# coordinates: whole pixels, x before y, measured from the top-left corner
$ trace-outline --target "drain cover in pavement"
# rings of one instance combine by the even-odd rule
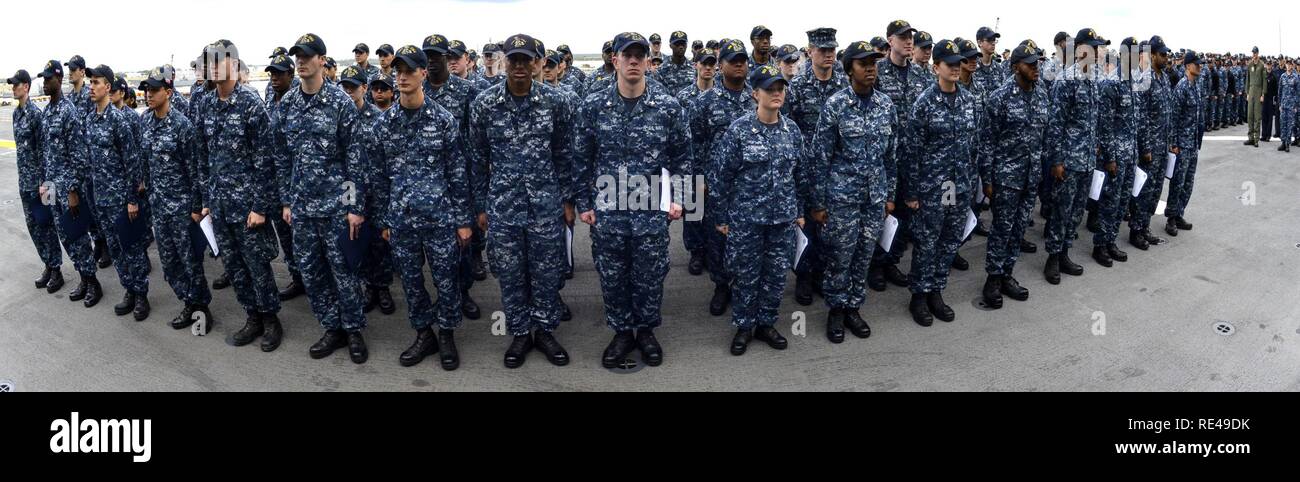
[[[623,361],[613,368],[607,369],[610,371],[617,374],[630,374],[635,373],[643,369],[645,365],[640,362],[639,352],[637,355],[627,357]]]
[[[1231,323],[1224,321],[1216,321],[1212,326],[1216,333],[1222,336],[1232,336],[1235,332],[1235,327]]]
[[[972,306],[982,311],[997,311],[997,309],[988,306],[985,302],[982,296],[978,296],[972,300]]]

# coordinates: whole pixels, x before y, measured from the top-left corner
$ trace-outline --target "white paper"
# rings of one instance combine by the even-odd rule
[[[984,184],[980,178],[977,178],[977,182],[975,192],[975,204],[979,205],[984,204],[986,199],[984,193],[983,186]]]
[[[672,199],[672,194],[669,170],[661,169],[660,198],[660,210],[666,212],[670,211]]]
[[[1138,197],[1140,194],[1148,179],[1148,174],[1139,167],[1135,167],[1134,178],[1132,193],[1132,197]]]
[[[1165,178],[1172,179],[1174,171],[1176,165],[1177,155],[1171,152],[1172,153],[1168,153],[1168,157],[1167,164],[1165,172]]]
[[[200,227],[208,242],[214,256],[219,256],[220,254],[214,231],[211,215],[210,215],[203,218],[200,222]]]
[[[574,227],[566,227],[566,246],[567,258],[570,268],[574,267],[573,262],[573,245]]]
[[[899,220],[891,215],[887,215],[884,223],[884,227],[878,244],[884,252],[890,252],[894,238],[899,225]]]
[[[792,269],[797,268],[800,261],[809,243],[809,241],[802,229],[796,226],[795,233],[796,231],[796,250],[794,260],[794,264],[792,265]]]
[[[1100,200],[1101,193],[1103,188],[1106,177],[1105,172],[1100,170],[1094,170],[1092,181],[1090,188],[1089,198],[1095,201]]]
[[[967,239],[974,230],[978,222],[978,218],[973,210],[968,210],[968,215],[965,227],[962,234],[961,239]]]
[[[1156,209],[1155,214],[1163,215],[1167,207],[1167,203],[1163,200],[1159,200]]]

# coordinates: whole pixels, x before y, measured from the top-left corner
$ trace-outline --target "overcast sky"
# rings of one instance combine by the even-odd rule
[[[1256,45],[1264,55],[1300,56],[1300,2],[1271,1],[1231,2],[1148,2],[1105,0],[1072,3],[1058,2],[940,0],[895,2],[891,5],[865,0],[724,1],[664,0],[642,3],[587,0],[388,0],[292,2],[229,0],[218,2],[167,2],[157,7],[128,2],[132,23],[125,21],[129,11],[105,1],[65,0],[54,5],[53,19],[35,9],[44,4],[27,4],[22,20],[11,18],[0,31],[0,69],[6,76],[20,67],[36,73],[49,58],[63,60],[80,53],[92,66],[103,63],[120,71],[146,70],[174,59],[178,67],[187,66],[204,45],[222,37],[232,40],[251,63],[261,63],[275,46],[289,46],[302,33],[313,32],[323,39],[335,59],[350,59],[353,45],[365,41],[373,50],[383,43],[419,45],[424,37],[437,32],[479,50],[485,42],[523,32],[541,39],[549,48],[567,42],[576,54],[598,53],[603,42],[624,30],[667,36],[674,30],[685,30],[692,39],[732,37],[746,39],[754,25],[762,24],[774,31],[773,44],[806,45],[806,30],[824,26],[838,28],[840,44],[882,35],[889,20],[904,19],[938,39],[961,36],[972,39],[979,26],[996,27],[1003,35],[999,51],[1029,37],[1046,46],[1058,30],[1073,33],[1088,26],[1117,43],[1124,37],[1162,35],[1174,50],[1247,52]]]

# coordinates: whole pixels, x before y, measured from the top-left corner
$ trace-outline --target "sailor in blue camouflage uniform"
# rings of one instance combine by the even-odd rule
[[[122,239],[130,232],[147,230],[146,221],[140,210],[139,187],[143,179],[143,170],[132,122],[126,113],[110,104],[110,91],[116,89],[115,75],[108,66],[100,65],[87,71],[90,79],[92,110],[86,114],[82,127],[89,181],[94,185],[94,214],[100,225],[122,286],[125,292],[122,302],[114,306],[114,311],[119,317],[131,312],[138,322],[148,317],[150,309],[147,299],[148,283],[145,246],[142,235],[129,244]],[[126,224],[119,220],[124,216],[129,218]]]
[[[239,51],[229,40],[221,40],[209,46],[204,57],[205,78],[214,84],[192,107],[200,116],[195,120],[199,155],[199,180],[202,190],[203,215],[210,216],[221,260],[239,303],[248,316],[244,325],[229,340],[236,346],[244,346],[261,337],[261,351],[274,351],[282,341],[283,330],[278,318],[280,303],[270,262],[276,255],[276,239],[267,217],[280,215],[277,190],[272,128],[266,109],[257,95],[238,86]]]
[[[1145,136],[1146,122],[1135,86],[1135,76],[1141,72],[1137,69],[1138,43],[1135,37],[1127,37],[1121,43],[1118,66],[1108,62],[1107,69],[1113,69],[1099,85],[1098,140],[1101,148],[1096,168],[1106,175],[1096,210],[1100,229],[1094,234],[1092,258],[1104,267],[1112,267],[1114,262],[1126,262],[1129,256],[1115,245],[1119,229],[1130,202],[1135,169],[1138,159],[1138,140]]]
[[[339,348],[347,347],[352,361],[360,365],[369,358],[362,331],[366,326],[362,288],[357,268],[345,255],[348,244],[362,240],[366,210],[366,183],[368,176],[363,153],[364,137],[358,130],[359,117],[354,103],[343,90],[325,85],[321,74],[327,45],[318,36],[308,33],[300,37],[290,51],[295,58],[301,81],[300,88],[287,93],[282,101],[280,122],[276,126],[284,138],[290,157],[277,159],[279,205],[285,222],[293,226],[294,253],[314,315],[326,332],[308,351],[313,359],[324,358]]]
[[[58,235],[54,223],[51,186],[47,183],[42,135],[43,129],[44,113],[30,101],[32,80],[27,70],[20,70],[5,81],[11,86],[14,97],[19,103],[12,113],[12,126],[15,139],[19,192],[27,228],[43,267],[42,275],[34,281],[37,289],[45,289],[50,293],[57,292],[64,284],[61,268],[63,259]],[[41,220],[37,218],[36,212],[47,213]]]
[[[804,137],[804,155],[811,155],[814,150],[812,140],[817,128],[819,117],[828,98],[849,86],[849,79],[836,65],[836,51],[839,45],[836,39],[836,30],[832,28],[818,28],[807,32],[809,47],[809,61],[810,69],[797,76],[790,83],[781,112],[796,123]],[[802,229],[809,242],[800,264],[794,267],[796,275],[795,301],[804,307],[812,304],[814,291],[821,292],[825,270],[824,250],[821,223],[805,223]],[[807,211],[810,206],[802,206]],[[801,216],[808,217],[806,211]]]
[[[1231,109],[1231,99],[1232,93],[1230,89],[1230,66],[1225,64],[1223,58],[1218,58],[1215,63],[1216,87],[1216,116],[1214,120],[1216,124],[1219,128],[1225,128],[1230,125]]]
[[[898,113],[888,95],[876,88],[879,61],[885,54],[876,50],[867,41],[852,42],[844,51],[841,63],[850,84],[826,99],[821,114],[813,125],[814,135],[807,145],[807,156],[811,161],[813,188],[808,208],[811,224],[822,225],[820,234],[824,244],[825,272],[823,291],[829,311],[826,336],[833,343],[843,343],[846,325],[857,338],[868,338],[871,332],[860,311],[866,299],[867,274],[886,216],[894,210],[894,198],[897,180],[896,169],[899,132]],[[814,59],[827,54],[813,52]]]
[[[174,330],[188,328],[201,318],[209,331],[213,320],[209,307],[211,296],[204,273],[202,251],[195,251],[192,234],[196,225],[202,218],[202,187],[199,183],[199,163],[194,124],[171,103],[174,86],[166,66],[154,69],[139,87],[145,92],[149,108],[143,117],[140,150],[150,183],[147,191],[151,201],[151,218],[158,245],[158,252],[165,279],[184,306],[179,314],[168,323]]]
[[[81,222],[88,224],[93,216],[91,208],[87,207],[86,171],[82,132],[84,112],[62,93],[63,67],[58,60],[50,60],[38,77],[43,79],[42,92],[50,98],[41,120],[40,142],[46,191],[42,196],[42,203],[49,205],[53,213],[55,230],[80,277],[79,284],[68,294],[69,301],[80,301],[88,308],[97,304],[103,293],[96,275],[97,266],[88,234],[67,231]]]
[[[587,74],[575,65],[573,61],[573,55],[571,49],[567,44],[562,44],[555,48],[565,56],[566,70],[566,74],[563,76],[567,78],[571,76],[575,78],[579,84],[585,84],[586,80]]]
[[[909,278],[912,297],[909,308],[915,322],[923,326],[931,326],[934,317],[946,322],[954,322],[955,314],[942,298],[953,258],[964,240],[963,231],[969,212],[977,175],[975,148],[972,132],[977,132],[979,114],[974,96],[957,85],[963,58],[957,45],[950,40],[941,40],[935,44],[933,54],[938,82],[926,89],[916,100],[905,125],[906,132],[900,144],[902,164],[908,164],[905,175],[909,189],[906,198],[907,205],[912,211],[912,238],[915,245]]]
[[[1165,215],[1167,219],[1166,233],[1172,236],[1177,236],[1178,232],[1191,230],[1193,225],[1187,222],[1183,217],[1191,195],[1196,171],[1197,162],[1204,134],[1202,117],[1204,96],[1199,93],[1196,81],[1201,72],[1200,58],[1195,52],[1189,51],[1184,58],[1186,76],[1175,89],[1172,118],[1173,122],[1173,144],[1177,158],[1173,175],[1169,180],[1170,188]]]
[[[751,72],[764,65],[770,65],[778,68],[776,57],[772,54],[776,51],[771,44],[771,40],[773,33],[770,29],[762,25],[758,25],[752,29],[750,36],[750,40],[753,47],[752,53],[747,56],[747,72]],[[725,51],[725,45],[720,48]]]
[[[583,96],[602,91],[612,83],[615,73],[615,68],[613,63],[614,47],[614,42],[611,40],[604,43],[602,47],[602,57],[603,63],[601,67],[585,77],[585,86],[583,90]]]
[[[264,101],[272,131],[271,135],[275,140],[269,148],[277,159],[276,163],[286,164],[291,161],[287,143],[283,139],[283,133],[278,127],[283,119],[283,99],[290,91],[299,89],[299,82],[295,74],[296,66],[285,50],[282,54],[276,56],[264,70],[270,74],[268,93]],[[305,294],[304,284],[293,253],[292,226],[285,222],[282,216],[272,216],[270,221],[278,238],[282,260],[285,264],[290,275],[290,283],[280,290],[278,296],[281,301],[287,301]],[[283,183],[288,181],[281,179],[276,183]],[[288,174],[288,170],[278,174]]]
[[[87,65],[84,59],[79,55],[75,55],[62,65],[67,66],[68,78],[71,89],[68,95],[69,100],[79,109],[84,113],[89,111],[92,107],[92,103],[90,99],[90,89]]]
[[[1290,60],[1286,62],[1289,66],[1284,74],[1280,76],[1279,87],[1279,105],[1281,114],[1279,138],[1280,144],[1278,151],[1285,152],[1290,152],[1290,147],[1295,138],[1297,114],[1300,109],[1300,73],[1297,69],[1296,60]]]
[[[1170,50],[1158,34],[1147,43],[1150,52],[1151,68],[1149,81],[1143,83],[1144,88],[1136,92],[1136,100],[1142,115],[1143,135],[1138,138],[1139,168],[1148,174],[1148,181],[1142,186],[1139,196],[1132,201],[1133,207],[1129,223],[1130,231],[1129,244],[1146,251],[1150,246],[1162,244],[1164,240],[1153,235],[1150,230],[1150,221],[1156,210],[1164,184],[1162,180],[1168,157],[1171,153],[1173,120],[1173,85],[1170,81],[1168,71]]]
[[[934,38],[927,32],[917,30],[913,33],[913,46],[912,63],[922,67],[922,71],[925,77],[927,85],[937,82],[936,76],[931,65],[931,61],[933,53]],[[952,39],[961,49],[965,50],[964,42],[959,39]]]
[[[487,90],[472,103],[467,148],[472,165],[475,207],[479,228],[488,234],[490,266],[499,280],[508,333],[514,338],[503,358],[506,368],[517,368],[525,362],[528,353],[535,346],[556,366],[568,365],[569,356],[553,335],[562,317],[558,295],[566,265],[566,216],[573,217],[571,199],[574,119],[574,105],[563,91],[533,80],[542,67],[541,42],[523,33],[506,38],[504,48],[506,81]]]
[[[749,72],[744,44],[738,40],[733,40],[724,46],[719,56],[722,66],[722,84],[701,94],[690,108],[690,122],[692,145],[697,160],[694,169],[706,179],[714,175],[710,170],[719,167],[706,161],[712,157],[713,147],[734,121],[757,108],[753,92],[747,81]],[[726,236],[715,230],[707,232],[707,248],[710,277],[715,285],[714,292],[709,304],[709,311],[712,316],[722,316],[732,299],[731,286],[733,278],[726,264]],[[704,220],[706,227],[719,225],[711,216],[721,213],[706,207],[713,204],[706,190]]]
[[[997,44],[1001,34],[988,27],[981,27],[976,33],[976,42],[980,50],[981,55],[977,63],[977,69],[974,75],[975,81],[985,92],[991,92],[1001,87],[1009,75],[1006,63],[995,53]]]
[[[897,110],[899,118],[899,145],[903,147],[908,131],[902,127],[907,125],[913,103],[922,92],[932,85],[932,77],[927,74],[928,67],[910,63],[916,30],[906,20],[894,20],[887,25],[886,56],[878,61],[877,90],[887,95]],[[888,252],[878,247],[874,251],[872,263],[868,275],[868,286],[875,291],[885,291],[886,281],[900,287],[909,287],[909,279],[897,267],[910,241],[910,225],[912,212],[906,209],[898,209],[893,213],[899,222],[895,237]],[[898,165],[895,197],[892,201],[897,205],[902,205],[910,191],[907,182],[909,164],[901,161]]]
[[[501,45],[498,43],[488,43],[483,46],[483,57],[485,66],[480,74],[483,79],[487,80],[490,85],[497,85],[505,80],[505,75],[498,64],[502,53]],[[580,77],[574,76],[575,81],[577,85],[581,85]]]
[[[695,76],[693,65],[685,56],[688,44],[688,38],[686,32],[676,31],[670,35],[670,46],[672,53],[664,62],[655,73],[656,79],[671,93],[676,93],[687,87],[694,80]]]
[[[638,33],[623,33],[616,37],[618,80],[607,90],[591,93],[581,106],[575,131],[574,200],[582,221],[591,226],[592,252],[601,283],[607,325],[616,332],[602,356],[602,367],[616,368],[633,348],[639,349],[645,363],[655,367],[663,362],[663,351],[652,331],[661,324],[663,285],[669,266],[669,221],[682,217],[682,189],[675,185],[667,215],[652,203],[655,181],[665,168],[670,175],[679,176],[693,172],[690,167],[690,134],[686,112],[661,86],[644,81],[650,63],[648,42]]]
[[[371,161],[378,158],[379,141],[375,133],[375,126],[382,113],[379,107],[367,100],[371,98],[369,86],[371,82],[366,73],[355,66],[348,66],[341,72],[340,85],[348,95],[356,109],[357,119],[355,126],[356,141],[362,145],[363,166],[367,166],[365,176],[367,185],[373,185],[375,177],[379,175]],[[379,236],[371,236],[365,249],[365,259],[361,264],[359,276],[365,287],[365,301],[363,305],[363,313],[369,313],[378,306],[385,315],[395,313],[396,307],[391,297],[390,287],[393,281],[394,273],[390,245]],[[368,190],[366,206],[374,206],[374,191]]]
[[[745,114],[730,125],[712,150],[707,185],[711,188],[717,230],[726,236],[728,265],[735,278],[735,303],[732,313],[732,323],[738,329],[730,348],[732,355],[743,355],[755,337],[777,350],[785,350],[789,344],[776,328],[786,276],[795,255],[795,232],[804,222],[804,208],[810,201],[812,171],[804,165],[808,162],[803,152],[804,139],[797,124],[779,113],[784,102],[787,83],[779,69],[770,65],[759,68],[748,76],[757,102],[756,111]]]
[[[379,76],[381,72],[379,67],[374,65],[370,62],[370,49],[368,45],[364,43],[358,43],[351,52],[354,54],[355,67],[364,75],[367,87],[370,82]],[[364,99],[365,102],[370,103],[374,102],[373,98],[367,89]],[[339,77],[340,84],[343,77]]]
[[[1098,129],[1098,105],[1100,101],[1097,82],[1103,74],[1097,64],[1102,46],[1109,44],[1092,29],[1086,28],[1079,31],[1075,39],[1075,64],[1068,68],[1052,86],[1052,120],[1049,127],[1050,146],[1049,157],[1053,163],[1050,174],[1053,180],[1053,204],[1047,220],[1046,249],[1049,256],[1044,269],[1045,279],[1052,284],[1059,284],[1061,272],[1074,276],[1083,275],[1083,268],[1070,259],[1069,250],[1077,234],[1076,229],[1082,219],[1099,150]]]
[[[468,120],[470,105],[480,92],[471,82],[461,78],[449,70],[448,61],[457,54],[450,49],[451,43],[443,35],[435,34],[425,38],[421,49],[427,56],[428,70],[423,90],[425,95],[451,113],[457,120],[459,144],[454,147],[458,150],[466,148],[464,140],[468,139]],[[460,265],[461,310],[465,318],[476,320],[481,317],[480,308],[471,296],[470,291],[476,280],[484,279],[482,256],[484,249],[484,233],[476,230],[471,249],[462,251]],[[457,153],[458,159],[468,163],[468,157],[461,153]],[[466,167],[467,173],[471,167],[467,163]]]
[[[1013,274],[1021,249],[1021,243],[1035,204],[1043,159],[1048,151],[1047,131],[1051,119],[1049,94],[1039,81],[1038,62],[1043,52],[1028,45],[1021,45],[1014,50],[1009,60],[1014,79],[987,95],[985,102],[985,120],[980,137],[979,169],[986,197],[990,198],[993,220],[988,240],[985,269],[987,277],[982,293],[985,306],[995,309],[1001,308],[1003,295],[1019,301],[1027,301],[1030,292],[1019,285]]]
[[[399,356],[401,366],[414,366],[433,353],[440,353],[441,366],[447,371],[459,367],[459,356],[454,340],[454,332],[462,322],[458,267],[462,253],[471,238],[472,212],[469,179],[458,145],[461,129],[455,116],[425,94],[428,59],[424,51],[412,44],[397,50],[393,62],[398,90],[402,93],[397,105],[380,115],[374,134],[380,140],[372,168],[376,174],[372,188],[374,194],[376,226],[391,245],[406,297],[410,324],[417,333],[414,343]],[[438,296],[435,304],[425,289],[424,267],[427,262]]]
[[[690,256],[688,263],[688,273],[693,276],[701,275],[706,268],[708,256],[708,243],[710,228],[705,224],[703,219],[692,210],[684,215],[682,240],[684,247]],[[714,88],[718,60],[717,51],[713,49],[702,49],[693,59],[695,71],[695,81],[674,95],[683,108],[687,110],[689,116],[693,116],[694,102],[701,94]],[[703,176],[702,169],[707,153],[699,152],[692,152],[692,168],[697,176]],[[702,185],[691,182],[687,188],[691,194],[701,190]]]

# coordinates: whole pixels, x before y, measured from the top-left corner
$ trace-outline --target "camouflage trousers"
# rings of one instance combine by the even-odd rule
[[[191,226],[194,222],[189,213],[167,213],[156,210],[153,214],[153,226],[164,277],[179,300],[188,305],[208,305],[211,301],[211,296],[204,272],[202,253],[195,253],[190,233]]]
[[[1182,217],[1191,197],[1199,154],[1198,149],[1181,149],[1178,155],[1173,175],[1169,182],[1170,186],[1165,213],[1165,217]]]
[[[894,203],[897,208],[893,214],[899,223],[890,251],[886,252],[878,246],[873,248],[872,264],[876,266],[896,266],[900,262],[907,250],[908,245],[913,242],[912,224],[914,213],[904,207],[904,203],[906,195],[903,186],[902,180],[900,177],[897,192]]]
[[[95,276],[98,269],[91,244],[92,237],[89,233],[83,234],[75,239],[69,239],[67,233],[65,233],[62,221],[64,217],[71,215],[66,208],[60,205],[56,205],[51,207],[54,214],[54,226],[57,234],[62,243],[64,250],[72,261],[77,272],[84,277]],[[93,216],[83,202],[79,216]]]
[[[487,250],[492,270],[499,282],[508,331],[511,336],[524,336],[535,329],[550,333],[558,328],[561,311],[559,301],[559,293],[568,261],[565,246],[566,226],[561,218],[534,220],[526,226],[489,225],[487,233]]]
[[[59,244],[59,238],[53,214],[53,208],[46,208],[51,210],[50,222],[43,224],[38,224],[33,215],[33,209],[44,208],[38,192],[20,193],[25,222],[30,236],[44,267],[54,269],[60,269],[62,265],[62,249]]]
[[[663,298],[663,286],[669,267],[669,236],[666,229],[661,233],[639,236],[608,233],[602,232],[598,224],[591,229],[593,257],[600,279],[607,325],[616,332],[624,332],[639,328],[655,328],[661,324],[661,309]]]
[[[246,221],[237,216],[221,216],[215,210],[212,215],[214,232],[225,272],[235,292],[237,300],[246,313],[276,314],[280,309],[280,301],[270,261],[276,257],[275,234],[269,222],[255,229],[247,229]]]
[[[986,273],[996,275],[1007,275],[1012,274],[1020,254],[1020,249],[1036,200],[1036,192],[1009,187],[994,185],[991,202],[992,222],[987,242],[986,265]]]
[[[1089,199],[1089,191],[1093,171],[1078,172],[1065,169],[1064,180],[1053,180],[1053,194],[1054,202],[1047,221],[1046,250],[1048,254],[1059,254],[1070,249],[1074,239],[1077,239],[1077,229],[1084,216],[1085,208]]]
[[[910,276],[910,290],[913,294],[942,292],[945,288],[953,260],[964,239],[962,235],[969,214],[973,193],[969,191],[956,193],[950,203],[945,203],[942,188],[919,197],[919,209],[911,213],[912,240],[914,247]]]
[[[715,217],[707,210],[704,217],[706,229],[707,259],[711,281],[716,285],[730,286],[733,280],[733,276],[726,263],[727,255],[726,251],[727,243],[726,236],[715,229],[718,224]],[[706,206],[712,203],[712,199],[707,199],[712,195],[706,191]]]
[[[1284,145],[1289,144],[1293,141],[1296,131],[1297,109],[1288,105],[1296,102],[1283,102],[1282,104],[1280,125],[1281,129],[1279,133],[1279,138]]]
[[[824,241],[826,266],[823,290],[827,305],[831,308],[858,309],[865,303],[867,275],[874,252],[879,249],[877,243],[882,233],[886,206],[882,202],[834,206],[827,209],[827,221],[822,231]]]
[[[1107,246],[1116,242],[1120,226],[1132,195],[1132,185],[1134,181],[1133,161],[1120,160],[1117,164],[1115,176],[1107,172],[1097,206],[1098,223],[1101,229],[1094,234],[1093,241],[1094,246]]]
[[[727,260],[729,271],[734,273],[732,320],[734,326],[741,328],[753,328],[757,326],[772,326],[777,322],[786,278],[786,271],[790,269],[794,254],[796,224],[791,222],[772,225],[737,223],[730,224],[727,236]]]
[[[455,228],[444,226],[423,228],[405,227],[395,227],[390,230],[390,244],[392,251],[392,257],[398,269],[408,306],[408,318],[413,329],[420,330],[436,324],[440,329],[457,329],[461,324],[461,289],[459,285],[458,264],[461,256]],[[427,262],[437,297],[436,303],[432,301],[425,287],[424,267]]]
[[[1132,199],[1132,214],[1129,225],[1131,231],[1147,231],[1150,226],[1150,221],[1155,212],[1163,190],[1164,184],[1163,177],[1168,154],[1164,153],[1153,154],[1153,159],[1144,170],[1148,175],[1148,179],[1142,187],[1138,197]]]
[[[313,313],[324,329],[357,332],[366,327],[366,320],[363,310],[364,299],[358,271],[347,264],[340,241],[340,234],[349,228],[346,216],[340,216],[320,218],[293,218],[293,249]]]
[[[124,214],[126,207],[122,206],[95,206],[95,214],[100,224],[102,233],[106,241],[107,248],[114,261],[113,265],[117,273],[122,287],[126,290],[136,294],[147,294],[148,286],[147,245],[145,239],[141,239],[128,248],[124,247],[121,241],[120,235],[114,227],[118,217]],[[134,222],[138,223],[147,222],[141,217]]]
[[[269,217],[274,228],[279,245],[283,260],[292,279],[300,283],[300,285],[302,280],[300,271],[298,269],[293,249],[293,243],[292,228],[289,224],[285,223],[282,216],[273,213]]]
[[[826,269],[826,256],[825,229],[820,223],[808,221],[802,229],[803,234],[808,238],[808,244],[798,266],[794,266],[794,270],[799,276],[814,275],[822,275]]]

